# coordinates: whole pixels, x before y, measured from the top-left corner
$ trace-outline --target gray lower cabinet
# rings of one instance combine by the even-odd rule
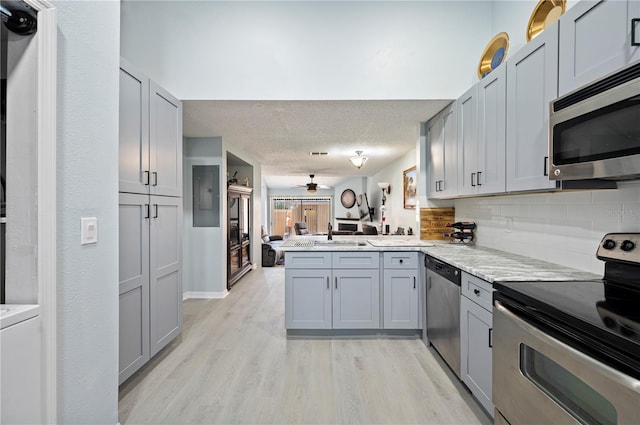
[[[351,252],[293,252],[285,252],[285,328],[291,329],[380,329],[380,282],[379,253],[355,251]]]
[[[148,215],[149,199],[147,195],[127,194],[120,194],[119,201],[119,384],[124,381],[149,360],[150,356],[149,345],[149,221]]]
[[[558,24],[554,23],[530,42],[519,50],[507,61],[506,154],[506,188],[507,192],[551,189],[556,187],[556,182],[548,179],[549,102],[557,97],[558,49]]]
[[[182,328],[182,198],[120,193],[119,201],[119,383],[122,383],[179,334]]]
[[[640,1],[636,0],[623,1],[613,0],[585,0],[578,2],[563,15],[560,20],[559,59],[559,97],[622,67],[631,62],[640,59],[640,47],[631,45],[632,19],[640,17]]]
[[[285,276],[285,328],[290,329],[332,329],[332,294],[331,283],[332,272],[330,268],[322,269],[296,269],[289,268],[289,254],[287,252]]]
[[[380,327],[380,294],[379,269],[357,269],[353,270],[337,269],[333,271],[334,286],[333,291],[333,321],[332,325],[334,329],[376,329]]]
[[[491,301],[492,293],[492,285],[488,282],[482,280],[463,272],[461,287],[462,292],[460,313],[461,361],[461,379],[471,391],[474,396],[488,413],[493,417],[494,407],[492,400],[492,309]]]
[[[150,245],[150,356],[154,355],[178,335],[182,328],[182,198],[151,196]]]
[[[421,294],[418,271],[418,252],[386,252],[382,255],[384,259],[383,280],[383,329],[420,329],[420,304]]]

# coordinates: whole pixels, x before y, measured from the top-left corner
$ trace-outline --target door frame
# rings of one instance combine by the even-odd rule
[[[55,7],[44,0],[21,0],[37,12],[38,40],[37,59],[38,63],[37,80],[38,85],[37,92],[37,163],[38,169],[37,188],[37,269],[38,303],[41,309],[42,337],[42,382],[43,422],[47,424],[58,424],[57,407],[57,244],[56,240],[57,204],[56,188],[57,168],[57,118],[56,109],[57,89],[57,15]]]

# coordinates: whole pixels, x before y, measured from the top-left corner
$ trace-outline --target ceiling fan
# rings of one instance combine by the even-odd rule
[[[314,174],[310,174],[309,176],[310,178],[310,182],[309,182],[304,185],[298,185],[298,187],[306,187],[307,191],[310,193],[314,193],[319,189],[330,189],[330,187],[328,186],[315,183],[313,180],[315,176]]]

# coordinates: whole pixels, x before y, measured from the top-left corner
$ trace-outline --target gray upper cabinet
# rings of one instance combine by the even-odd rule
[[[503,193],[505,189],[506,167],[505,158],[505,142],[506,132],[505,128],[506,110],[506,66],[502,65],[476,84],[458,99],[458,134],[458,195],[469,195]]]
[[[150,116],[149,123],[150,147],[149,151],[151,176],[151,195],[182,196],[182,103],[155,83],[150,82]]]
[[[150,357],[149,344],[149,213],[148,195],[121,193],[119,197],[119,383],[123,382],[148,361]]]
[[[119,175],[120,175],[119,191],[123,192],[170,196],[182,196],[182,103],[143,74],[125,60],[121,60],[120,77]]]
[[[640,46],[631,46],[631,19],[640,17],[640,1],[634,0],[627,1],[607,0],[598,1],[582,0],[570,9],[560,20],[559,63],[559,95],[561,96],[640,58]]]
[[[428,197],[434,199],[455,197],[457,193],[457,142],[456,105],[454,103],[443,110],[427,124],[427,138],[429,157],[429,184]]]
[[[151,196],[150,201],[150,328],[151,357],[179,334],[182,328],[182,199],[173,197]]]
[[[119,124],[119,192],[148,193],[149,175],[149,78],[122,59],[120,71]]]
[[[506,192],[506,160],[505,156],[506,140],[506,91],[507,67],[504,63],[478,83],[478,134],[477,139],[478,145],[477,152],[478,162],[477,173],[475,177],[476,189],[478,194],[493,194]]]
[[[506,188],[508,192],[551,189],[556,187],[555,182],[548,179],[548,150],[549,102],[557,97],[558,39],[558,23],[556,22],[521,49],[507,61],[507,113],[506,131],[507,141],[506,145],[507,159]]]
[[[458,145],[457,150],[458,156],[457,166],[458,174],[457,178],[458,188],[458,195],[469,195],[477,193],[478,151],[478,84],[475,84],[461,96],[456,103],[457,107],[457,118],[458,126],[457,137]]]

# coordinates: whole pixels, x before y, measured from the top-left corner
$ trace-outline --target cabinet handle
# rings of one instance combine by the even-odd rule
[[[403,264],[403,259],[400,259],[399,262],[401,264]]]
[[[471,173],[471,186],[473,187],[477,186],[476,185],[474,181],[476,175],[475,171],[474,173]]]
[[[416,278],[414,275],[413,280],[413,288],[416,289]]]
[[[489,348],[492,348],[492,333],[493,329],[491,327],[488,331],[488,344]]]
[[[476,289],[473,290],[473,291],[475,295],[479,296],[480,294],[480,290]]]
[[[544,157],[543,170],[543,174],[544,176],[548,176],[548,161],[549,157],[547,156]]]
[[[153,172],[154,180],[153,186],[157,186],[158,184],[158,176],[157,172]]]
[[[146,214],[144,218],[147,219],[151,218],[150,217],[150,206],[149,204],[145,204]]]
[[[478,171],[477,174],[477,185],[479,186],[483,185],[481,183],[481,176],[482,172],[480,171]]]
[[[150,183],[150,176],[149,171],[145,171],[143,172],[144,176],[144,185],[149,185]]]
[[[155,213],[153,218],[158,218],[158,204],[154,204]]]
[[[338,280],[336,276],[335,279],[335,289],[338,289]]]
[[[330,287],[330,279],[327,275],[327,288],[329,291]]]
[[[639,22],[640,24],[640,18],[633,18],[631,21],[631,45],[634,46],[640,46],[640,40],[636,40],[636,27]]]

